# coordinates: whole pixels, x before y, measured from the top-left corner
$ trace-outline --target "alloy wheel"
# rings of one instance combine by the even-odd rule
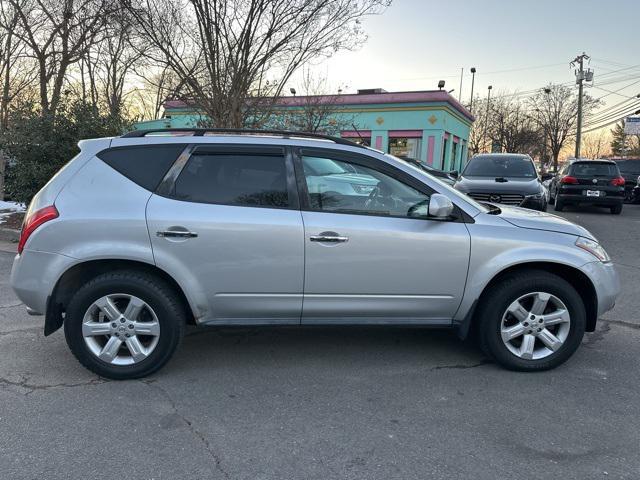
[[[96,357],[105,362],[114,365],[128,365],[140,362],[147,358],[157,346],[160,334],[160,324],[154,311],[147,303],[135,296],[127,294],[111,294],[102,297],[93,302],[87,310],[83,318],[82,327],[82,334],[87,347]]]
[[[509,305],[503,315],[501,325],[501,337],[504,344],[513,355],[526,360],[537,360],[547,357],[560,349],[568,337],[571,326],[571,320],[569,312],[564,303],[556,296],[546,292],[531,292],[520,297]]]

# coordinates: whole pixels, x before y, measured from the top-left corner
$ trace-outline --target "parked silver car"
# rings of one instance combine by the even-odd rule
[[[527,371],[553,368],[568,359],[579,345],[585,331],[594,331],[598,316],[612,308],[621,285],[608,255],[589,231],[559,217],[520,208],[481,204],[400,159],[339,139],[313,135],[195,130],[188,132],[132,132],[121,137],[81,141],[80,152],[34,198],[27,213],[11,277],[12,288],[33,314],[45,314],[45,336],[63,326],[70,349],[83,365],[101,376],[118,379],[141,377],[156,371],[171,358],[187,325],[418,325],[454,328],[462,338],[472,330],[486,354],[507,368]],[[318,169],[319,159],[327,159],[341,171]]]

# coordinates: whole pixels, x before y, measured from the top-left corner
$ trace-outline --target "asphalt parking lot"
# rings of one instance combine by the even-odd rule
[[[568,363],[553,371],[534,374],[510,373],[487,361],[470,343],[460,343],[452,333],[419,329],[361,328],[291,328],[191,331],[173,360],[160,373],[141,381],[114,382],[100,379],[83,369],[68,351],[61,330],[46,339],[42,334],[42,317],[29,317],[8,286],[13,244],[3,244],[0,261],[0,479],[101,478],[154,479],[410,479],[414,478],[541,479],[640,478],[640,247],[640,206],[627,205],[619,216],[595,209],[582,213],[570,208],[561,214],[593,231],[617,264],[624,286],[617,306],[600,320],[597,332],[586,336],[581,348]]]

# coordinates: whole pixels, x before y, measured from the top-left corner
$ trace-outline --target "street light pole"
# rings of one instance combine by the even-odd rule
[[[486,109],[485,124],[483,139],[483,142],[486,146],[487,136],[488,122],[490,103],[490,96],[492,88],[492,85],[489,85],[488,88],[487,105]]]
[[[477,68],[473,67],[471,68],[472,78],[471,92],[470,105],[470,111],[472,114],[473,108],[473,98],[474,88],[474,84],[476,69]]]

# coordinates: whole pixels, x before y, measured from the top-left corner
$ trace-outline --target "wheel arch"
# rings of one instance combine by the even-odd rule
[[[554,274],[562,278],[574,287],[583,300],[587,316],[586,321],[586,331],[591,332],[595,330],[597,319],[597,312],[598,302],[595,288],[589,277],[577,268],[572,266],[556,262],[542,261],[533,261],[515,264],[506,267],[495,274],[484,287],[481,293],[465,318],[458,326],[458,333],[461,338],[465,338],[475,322],[475,312],[477,307],[489,291],[506,276],[514,272],[533,271],[543,271]]]
[[[159,277],[173,288],[180,297],[189,324],[196,324],[194,311],[184,290],[174,278],[166,272],[155,265],[140,261],[124,259],[94,259],[75,264],[66,270],[59,278],[48,299],[45,317],[45,326],[44,335],[49,335],[59,329],[63,323],[63,315],[68,304],[74,293],[82,285],[91,279],[103,273],[119,270],[132,270],[149,274]]]

